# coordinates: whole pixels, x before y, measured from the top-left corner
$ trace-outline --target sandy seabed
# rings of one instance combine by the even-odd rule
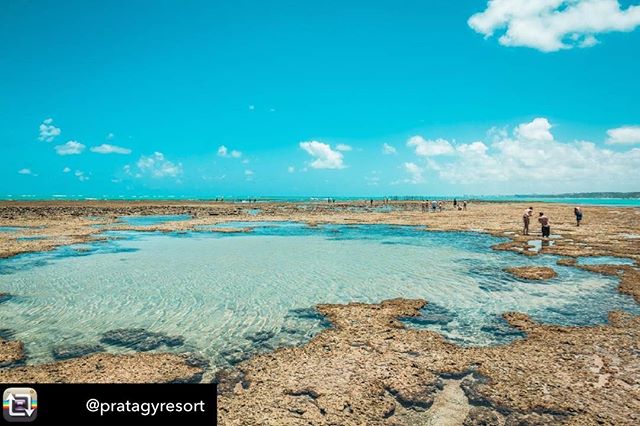
[[[406,328],[397,318],[416,315],[428,301],[397,299],[374,304],[321,305],[317,308],[333,325],[302,346],[282,349],[254,357],[216,375],[219,386],[219,422],[224,425],[265,424],[319,425],[572,424],[640,424],[640,317],[612,311],[608,324],[590,327],[564,327],[538,324],[519,312],[503,315],[510,324],[526,333],[526,338],[507,345],[467,349],[447,342],[436,332]],[[232,221],[301,221],[312,226],[323,223],[412,225],[425,230],[482,232],[510,239],[492,248],[533,256],[543,253],[563,256],[558,263],[618,277],[620,291],[640,300],[640,208],[585,207],[583,224],[576,228],[572,206],[552,203],[470,203],[467,211],[453,210],[450,202],[444,212],[422,213],[420,202],[391,202],[385,212],[367,202],[321,203],[263,203],[251,204],[175,201],[74,201],[0,202],[0,226],[17,227],[11,232],[0,232],[0,258],[106,238],[101,233],[106,229],[172,232],[195,231],[197,226]],[[93,354],[45,365],[26,365],[22,342],[0,338],[0,382],[191,382],[202,380],[203,362],[187,355],[140,353],[127,355]],[[521,214],[530,204],[536,213],[543,210],[551,219],[552,240],[543,241],[533,218],[530,236],[521,235]],[[149,226],[130,226],[117,220],[122,215],[188,214],[192,219]],[[634,265],[577,265],[577,256],[615,256],[633,259]],[[511,269],[513,275],[544,280],[554,275],[553,269]],[[203,232],[230,232],[229,228],[199,230]],[[261,209],[257,215],[247,214],[248,207]],[[0,303],[12,296],[0,294]]]

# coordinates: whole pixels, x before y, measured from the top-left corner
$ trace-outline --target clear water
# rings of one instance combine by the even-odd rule
[[[120,328],[140,328],[185,337],[185,345],[161,350],[197,352],[211,361],[214,366],[224,366],[241,356],[282,346],[303,343],[327,325],[312,307],[319,303],[374,302],[395,297],[424,298],[430,301],[420,318],[405,320],[412,326],[436,330],[455,342],[472,345],[503,344],[521,336],[499,317],[505,311],[523,311],[544,322],[581,325],[606,322],[607,311],[621,309],[640,314],[639,306],[629,297],[616,292],[616,279],[568,267],[555,266],[556,256],[528,257],[489,248],[501,239],[477,233],[426,232],[410,227],[376,226],[314,226],[286,223],[257,224],[251,233],[226,234],[201,232],[175,234],[126,232],[104,233],[119,239],[0,260],[0,289],[17,296],[1,305],[0,312],[4,327],[14,329],[16,338],[24,341],[30,362],[51,361],[51,348],[60,344],[97,343],[104,332]],[[524,282],[502,271],[503,267],[534,264],[554,266],[560,277],[539,283]],[[111,352],[127,351],[114,346],[106,347]]]
[[[600,265],[604,264],[621,265],[633,265],[634,261],[631,259],[618,257],[608,256],[587,256],[583,257],[577,257],[577,263],[581,265]]]
[[[0,232],[16,232],[21,230],[22,229],[21,227],[9,226],[0,226]]]
[[[179,221],[183,221],[191,219],[191,215],[149,215],[145,216],[123,216],[119,218],[120,221],[132,226],[150,226],[157,225],[168,222]]]
[[[253,216],[257,215],[262,212],[262,209],[257,208],[253,208],[251,209],[246,209],[242,211],[245,213]]]

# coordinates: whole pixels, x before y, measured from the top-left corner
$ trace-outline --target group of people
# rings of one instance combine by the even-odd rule
[[[440,200],[440,201],[435,200],[429,201],[431,200],[427,200],[421,203],[421,211],[426,212],[433,211],[431,212],[444,211],[445,207],[444,201]],[[455,198],[453,201],[453,206],[454,210],[467,210],[467,201],[462,201],[460,204]]]
[[[548,238],[550,235],[550,221],[548,216],[543,213],[545,212],[539,212],[538,222],[540,223],[541,227],[541,233],[543,238]],[[529,235],[529,230],[530,220],[533,214],[533,207],[528,207],[523,214],[523,235]],[[576,218],[576,226],[580,226],[583,215],[581,207],[574,207],[574,214]]]

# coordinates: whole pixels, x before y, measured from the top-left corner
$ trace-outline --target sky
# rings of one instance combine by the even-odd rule
[[[41,196],[129,197],[134,196],[340,196],[516,194],[608,191],[640,191],[640,2],[608,0],[421,0],[235,1],[231,2],[146,0],[97,2],[16,0],[0,2],[0,197]]]

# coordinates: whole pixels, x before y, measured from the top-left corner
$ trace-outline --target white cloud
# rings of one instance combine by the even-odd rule
[[[550,131],[552,126],[546,118],[535,118],[534,120],[528,123],[524,123],[517,126],[516,131],[516,135],[522,139],[536,141],[553,141],[553,136]]]
[[[113,140],[115,137],[114,133],[111,132],[106,135],[105,139],[109,141]]]
[[[23,168],[17,171],[19,172],[16,173],[23,175],[33,175],[31,169],[27,168]]]
[[[65,168],[61,171],[64,173],[68,173],[72,170],[68,167],[63,167]]]
[[[295,171],[295,167],[293,166],[289,166],[287,169],[288,173],[294,173]]]
[[[350,145],[344,144],[337,144],[335,150],[345,152],[352,151],[352,147]]]
[[[307,141],[299,143],[299,146],[307,153],[315,159],[309,165],[315,169],[341,169],[345,167],[343,160],[343,154],[337,150],[333,150],[329,144],[316,141]]]
[[[450,154],[454,152],[453,146],[446,140],[442,139],[430,140],[426,140],[421,136],[412,136],[407,142],[407,146],[414,148],[417,155],[426,157],[444,155]]]
[[[135,174],[136,177],[141,177],[145,175],[148,175],[155,178],[170,177],[176,177],[182,174],[182,163],[174,163],[165,158],[164,154],[160,152],[154,152],[152,155],[140,157],[136,164],[140,173]],[[125,166],[125,173],[131,174],[131,170],[130,166]]]
[[[386,143],[384,143],[382,148],[382,152],[386,155],[393,155],[397,153],[397,151],[395,147]]]
[[[481,191],[488,192],[488,184],[496,184],[500,191],[559,192],[610,190],[636,190],[640,185],[640,174],[636,173],[640,166],[640,148],[635,148],[622,152],[613,151],[587,141],[576,141],[565,143],[557,141],[545,133],[533,132],[533,136],[522,129],[530,129],[535,126],[527,127],[530,122],[516,127],[511,135],[505,133],[502,138],[494,136],[493,141],[488,145],[481,141],[457,145],[455,149],[455,154],[441,161],[429,158],[426,165],[437,173],[443,181],[455,184],[474,185]]]
[[[616,31],[630,32],[640,25],[640,6],[633,5],[623,10],[617,0],[489,0],[485,10],[470,17],[468,21],[469,26],[477,32],[489,37],[499,32],[499,43],[506,46],[521,46],[534,48],[544,52],[556,51],[576,47],[591,47],[598,43],[597,34]]]
[[[411,162],[404,162],[403,166],[406,172],[410,175],[409,179],[405,180],[405,182],[413,184],[418,184],[424,182],[423,174],[423,169],[415,163]]]
[[[85,175],[85,174],[83,171],[77,170],[74,173],[74,174],[81,182],[84,181],[89,180],[89,177]]]
[[[38,138],[40,141],[51,142],[58,136],[61,134],[61,129],[54,126],[53,123],[53,119],[47,117],[39,126],[39,136]]]
[[[245,178],[247,180],[252,180],[254,175],[254,172],[252,170],[248,169],[247,168],[244,172]]]
[[[237,150],[233,150],[229,151],[229,150],[226,146],[222,145],[220,146],[219,146],[217,151],[217,155],[224,158],[241,158],[242,154],[241,152]]]
[[[635,144],[640,143],[640,126],[626,126],[618,128],[612,129],[607,131],[608,138],[606,142],[608,144]]]
[[[82,153],[86,147],[85,145],[76,141],[68,141],[67,143],[60,145],[55,146],[54,148],[57,154],[62,156],[67,155],[78,155]]]
[[[109,144],[100,144],[102,145],[91,147],[90,151],[95,153],[102,154],[121,154],[125,155],[131,153],[131,149],[126,148],[113,145]]]

